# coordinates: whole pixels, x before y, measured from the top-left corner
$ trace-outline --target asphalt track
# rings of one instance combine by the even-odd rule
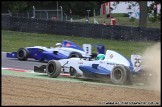
[[[6,58],[6,52],[1,52],[1,58],[2,56],[1,61],[1,67],[8,68],[14,68],[18,69],[33,70],[34,68],[34,66],[40,66],[44,64],[46,65],[46,63],[40,62],[33,59],[30,59],[30,58],[26,61],[19,61],[18,59],[10,58]]]

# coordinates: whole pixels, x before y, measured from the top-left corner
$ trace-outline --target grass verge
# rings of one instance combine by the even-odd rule
[[[91,44],[104,44],[105,46],[105,50],[110,49],[110,50],[114,50],[120,53],[129,58],[130,58],[131,54],[142,54],[144,50],[148,47],[153,45],[156,42],[139,42],[125,41],[107,40],[103,39],[87,38],[81,37],[67,36],[51,34],[44,34],[28,33],[22,32],[8,31],[2,30],[2,36],[1,34],[2,42],[1,40],[2,51],[9,52],[16,51],[21,47],[39,46],[54,47],[57,42],[62,42],[62,40],[69,40],[73,42],[82,47],[82,44],[86,44],[84,43]],[[96,52],[96,49],[93,49],[92,52]]]

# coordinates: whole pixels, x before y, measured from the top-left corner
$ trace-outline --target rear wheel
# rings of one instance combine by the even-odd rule
[[[21,61],[26,61],[29,55],[29,54],[28,50],[24,48],[20,48],[19,50],[18,48],[17,54],[17,58]]]
[[[55,60],[50,60],[52,61],[49,61],[46,67],[46,71],[49,77],[55,78],[59,76],[61,71],[61,66],[60,62],[59,62]]]
[[[110,76],[111,82],[114,84],[120,85],[128,83],[129,72],[127,68],[124,66],[120,65],[115,67],[114,68]]]
[[[42,58],[38,60],[41,62],[44,62],[44,58]]]
[[[70,58],[81,58],[83,56],[79,53],[74,52],[70,54],[69,57]]]

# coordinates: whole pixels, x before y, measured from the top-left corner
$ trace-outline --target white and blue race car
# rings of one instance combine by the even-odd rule
[[[130,80],[131,75],[134,75],[139,73],[142,72],[141,69],[141,56],[139,55],[131,55],[131,59],[129,59],[125,57],[119,53],[115,51],[111,50],[107,50],[105,56],[102,60],[96,60],[88,58],[75,58],[56,60],[50,60],[47,65],[43,65],[39,67],[35,66],[34,67],[34,72],[45,73],[50,77],[56,78],[57,77],[61,74],[59,73],[68,73],[71,75],[69,76],[74,76],[84,78],[102,78],[102,76],[110,77],[110,79],[113,84],[117,84],[119,85],[128,83]]]
[[[76,57],[80,58],[85,57],[90,57],[89,48],[92,48],[86,45],[82,48],[74,43],[70,41],[66,40],[62,40],[64,41],[61,43],[57,43],[55,48],[51,47],[36,46],[32,47],[19,48],[17,52],[10,52],[6,53],[6,57],[9,58],[16,58],[21,61],[25,61],[29,58],[32,58],[39,61],[43,61],[48,62],[50,60],[69,59],[68,58]],[[98,53],[104,53],[104,45],[96,45],[98,50]]]

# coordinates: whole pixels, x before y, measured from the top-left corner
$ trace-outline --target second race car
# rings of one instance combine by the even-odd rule
[[[81,58],[84,57],[90,57],[91,53],[91,46],[89,50],[89,45],[84,49],[72,42],[67,40],[63,40],[63,42],[61,43],[56,43],[56,47],[55,48],[51,47],[36,46],[32,47],[19,48],[17,52],[10,52],[6,53],[6,57],[9,58],[19,58],[17,59],[21,61],[25,61],[29,58],[32,58],[39,61],[43,61],[48,62],[50,60],[54,60],[65,59],[75,57]],[[98,53],[104,53],[104,45],[97,45]]]

